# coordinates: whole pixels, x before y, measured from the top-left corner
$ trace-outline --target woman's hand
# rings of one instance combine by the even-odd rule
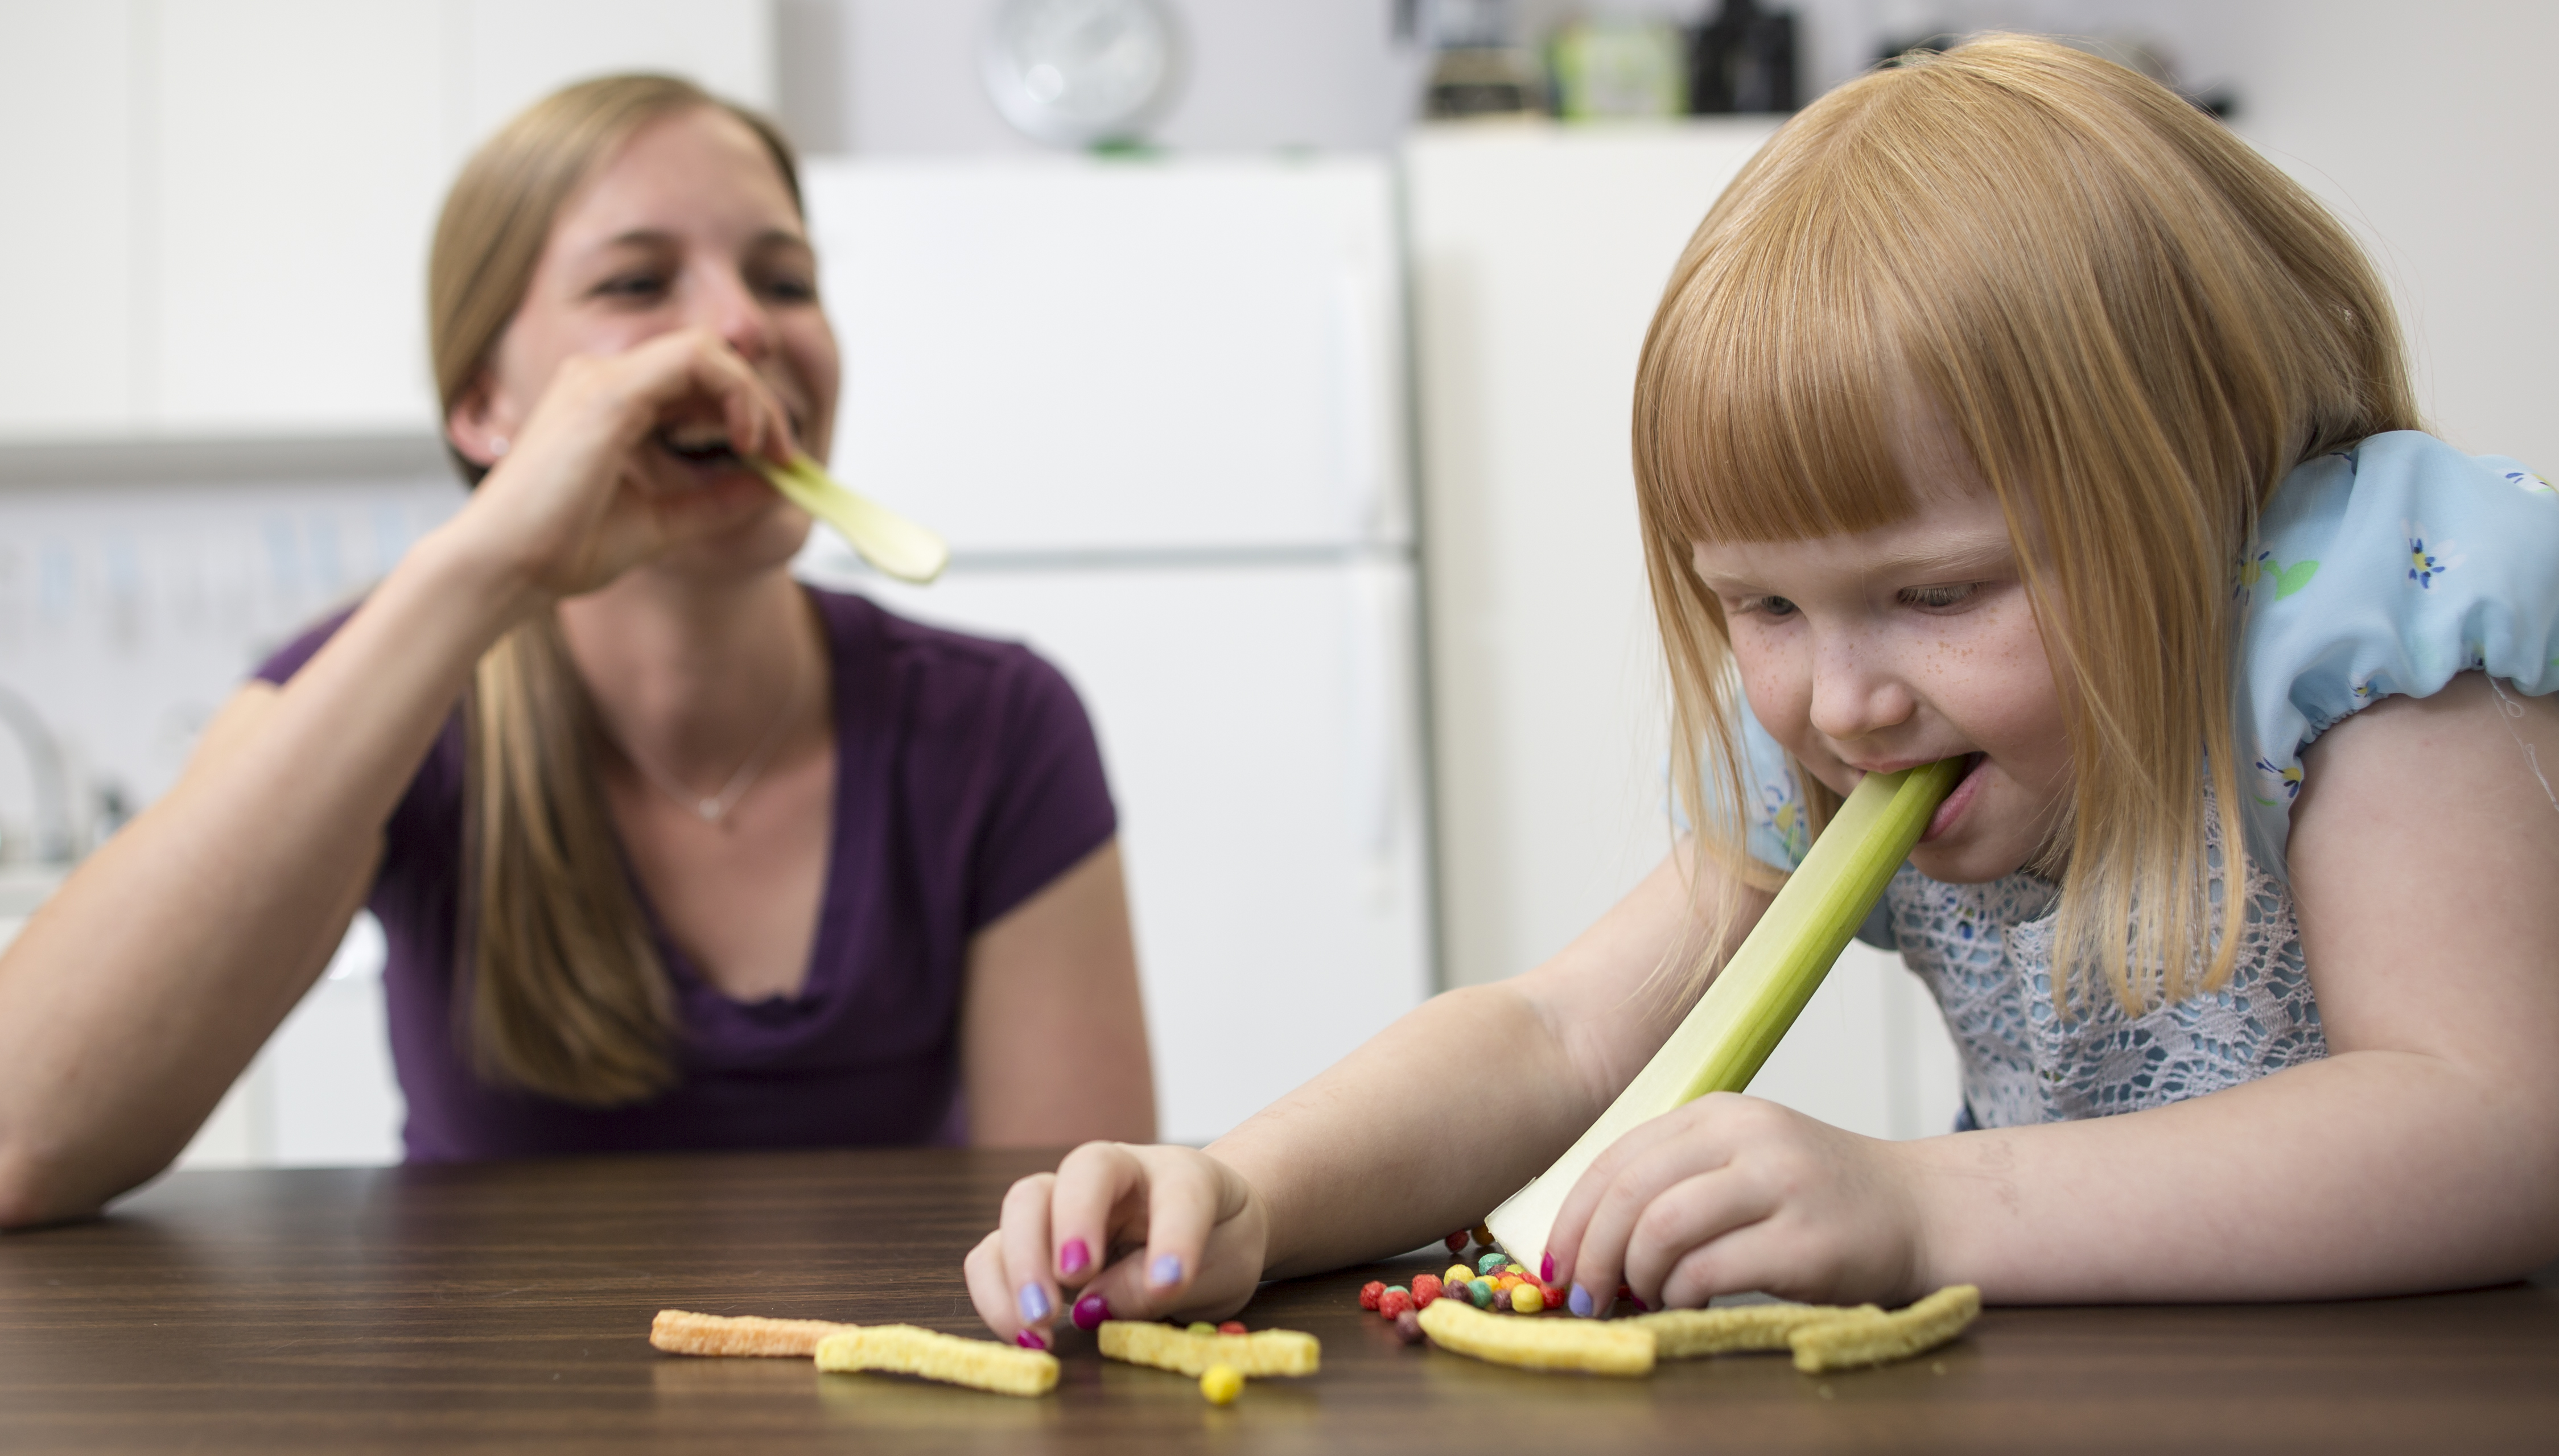
[[[1104,1318],[1215,1317],[1230,1314],[1249,1301],[1262,1275],[1269,1231],[1268,1207],[1241,1175],[1215,1158],[1186,1147],[1088,1142],[1069,1153],[1055,1174],[1037,1174],[1014,1183],[1003,1202],[1000,1225],[964,1261],[969,1288],[980,1316],[997,1335],[1014,1340],[1027,1330],[1044,1349],[1056,1320],[1088,1300],[1086,1325]]]
[[[485,436],[495,463],[456,526],[513,568],[541,597],[561,597],[593,590],[674,545],[735,524],[773,502],[771,490],[746,463],[757,457],[787,463],[796,447],[789,414],[769,383],[728,344],[706,329],[666,333],[619,354],[563,360],[515,438],[501,452],[487,423],[457,425],[457,440],[467,431]],[[659,445],[660,433],[677,429],[724,439],[738,460],[709,466],[688,462]]]
[[[1637,1127],[1591,1165],[1566,1199],[1548,1241],[1553,1282],[1571,1285],[1574,1313],[1602,1314],[1621,1279],[1651,1308],[1702,1307],[1715,1294],[1751,1289],[1814,1301],[1898,1303],[1911,1293],[1920,1264],[1918,1201],[1910,1194],[1911,1171],[1895,1144],[1851,1134],[1772,1102],[1731,1093],[1714,1093]]]

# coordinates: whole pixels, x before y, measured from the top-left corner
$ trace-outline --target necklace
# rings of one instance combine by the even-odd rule
[[[616,745],[652,786],[706,823],[718,824],[753,786],[782,742],[804,698],[807,674],[795,668],[791,692],[761,743],[735,771],[716,795],[700,798],[638,754],[617,736]]]

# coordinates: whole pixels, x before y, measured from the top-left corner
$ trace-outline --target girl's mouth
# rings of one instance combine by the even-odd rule
[[[1988,757],[1979,752],[1966,756],[1964,774],[1935,811],[1920,838],[1921,844],[1932,841],[1949,830],[1969,805],[1981,786]]]

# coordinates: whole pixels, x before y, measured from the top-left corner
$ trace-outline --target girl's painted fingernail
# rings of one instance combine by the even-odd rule
[[[1016,1334],[1016,1344],[1022,1348],[1045,1351],[1050,1347],[1043,1333],[1035,1329],[1026,1327]]]
[[[1048,1317],[1052,1310],[1051,1302],[1043,1287],[1034,1281],[1021,1286],[1017,1294],[1017,1306],[1023,1321],[1035,1323]]]
[[[1622,1296],[1627,1302],[1632,1304],[1638,1313],[1649,1313],[1649,1305],[1639,1296],[1629,1292]]]
[[[1595,1314],[1594,1300],[1582,1284],[1577,1282],[1572,1285],[1567,1306],[1572,1314],[1578,1317],[1588,1318]]]
[[[1555,1264],[1551,1252],[1542,1255],[1540,1282],[1544,1284],[1552,1284],[1554,1280]]]
[[[1058,1266],[1061,1274],[1072,1275],[1080,1272],[1090,1265],[1091,1259],[1089,1245],[1083,1238],[1070,1238],[1060,1249],[1058,1256]]]
[[[1098,1293],[1087,1293],[1074,1304],[1071,1311],[1071,1320],[1077,1328],[1089,1332],[1098,1329],[1099,1325],[1111,1318],[1111,1310],[1105,1297]]]
[[[1148,1265],[1148,1282],[1155,1287],[1165,1287],[1179,1283],[1183,1276],[1183,1261],[1179,1255],[1167,1253],[1156,1256]]]

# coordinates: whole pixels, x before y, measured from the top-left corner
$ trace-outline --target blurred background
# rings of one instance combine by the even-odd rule
[[[847,364],[834,468],[953,538],[955,567],[932,589],[890,588],[821,531],[800,569],[917,616],[1032,642],[1086,693],[1121,799],[1166,1136],[1209,1139],[1437,988],[1511,975],[1552,954],[1654,862],[1667,844],[1659,673],[1644,596],[1624,440],[1635,350],[1670,262],[1707,205],[1787,111],[1886,57],[1993,27],[2057,34],[2152,73],[2215,113],[2338,211],[2371,250],[2403,309],[2429,417],[2456,444],[2559,469],[2559,165],[2545,79],[2559,9],[2540,0],[81,0],[0,1],[0,940],[79,857],[173,783],[203,722],[264,653],[382,574],[461,500],[439,450],[420,320],[425,239],[458,160],[513,110],[563,82],[614,70],[675,71],[778,116],[806,154],[811,217]],[[381,1031],[378,932],[361,918],[334,964],[187,1153],[189,1165],[393,1161],[400,1115]],[[1754,1090],[1876,1136],[1941,1131],[1957,1106],[1953,1056],[1927,997],[1896,963],[1854,946]]]

